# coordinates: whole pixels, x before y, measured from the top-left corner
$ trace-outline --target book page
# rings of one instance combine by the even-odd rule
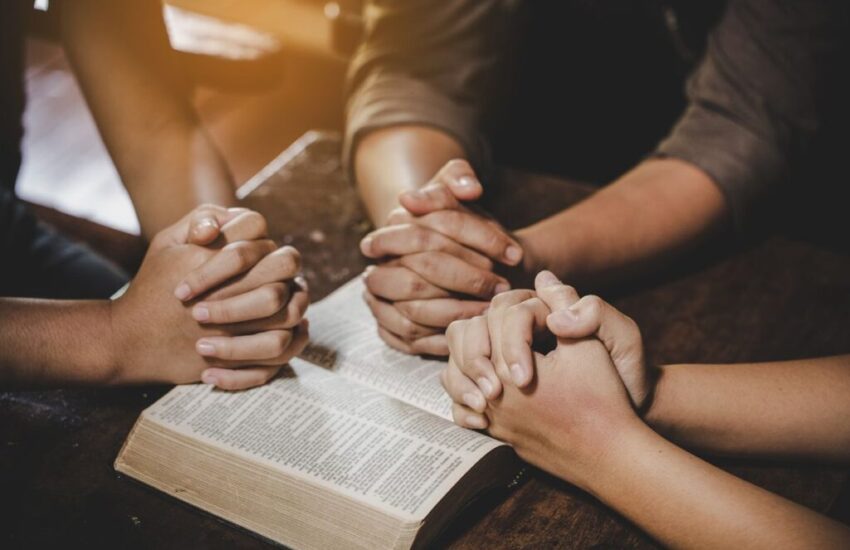
[[[241,392],[218,391],[207,385],[178,386],[144,412],[145,417],[176,432],[206,441],[314,484],[325,485],[342,494],[405,520],[421,520],[473,465],[501,443],[363,386],[353,384],[325,369],[294,358],[287,373],[265,386]]]
[[[376,322],[362,297],[365,287],[362,278],[358,276],[310,308],[307,313],[310,324],[311,343],[302,355],[304,359],[334,371],[350,379],[444,418],[451,420],[451,401],[440,383],[439,375],[446,363],[405,354],[389,347],[378,336]]]

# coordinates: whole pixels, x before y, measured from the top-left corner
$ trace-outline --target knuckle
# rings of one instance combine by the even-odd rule
[[[235,351],[233,347],[229,341],[225,340],[219,342],[216,346],[216,354],[219,360],[233,360],[235,355]]]
[[[413,237],[415,245],[418,250],[428,250],[432,242],[432,237],[430,231],[422,227],[418,226],[412,226],[414,229],[414,233]]]
[[[624,314],[623,316],[628,330],[638,341],[642,341],[642,339],[640,327],[636,321],[631,317]]]
[[[255,211],[250,211],[245,214],[246,218],[250,221],[254,234],[259,235],[263,235],[267,234],[268,226],[268,222],[264,216]]]
[[[405,340],[413,340],[418,336],[419,332],[416,326],[413,322],[406,318],[402,317],[399,328],[400,332],[399,336],[400,336]]]
[[[210,321],[223,324],[230,323],[233,317],[230,310],[227,306],[217,302],[211,302],[206,305],[209,311]]]
[[[282,283],[276,283],[274,284],[266,285],[263,289],[265,295],[264,300],[267,306],[275,312],[280,310],[285,305],[286,293],[286,286]]]
[[[423,280],[418,277],[410,277],[408,283],[408,287],[410,295],[419,295],[423,293],[427,290],[427,284]]]
[[[205,271],[202,269],[189,274],[184,281],[195,294],[203,288],[207,288],[209,281],[209,277]]]
[[[395,305],[404,316],[412,320],[415,319],[419,319],[421,316],[421,310],[422,306],[420,301],[416,300],[409,301],[397,302]]]
[[[452,234],[457,236],[462,234],[464,232],[465,220],[464,215],[460,212],[455,210],[452,210],[444,212],[444,224],[446,229]]]
[[[579,295],[577,291],[574,287],[570,285],[564,284],[558,290],[561,296],[568,297],[575,301],[577,300]]]
[[[281,248],[281,255],[286,261],[283,266],[285,273],[288,277],[294,276],[299,271],[301,267],[302,258],[300,252],[295,248],[287,245]]]
[[[470,277],[469,282],[472,293],[478,295],[486,295],[492,292],[495,284],[491,278],[481,274],[477,274]]]
[[[602,308],[604,304],[603,300],[599,296],[593,295],[587,295],[583,299],[588,312],[592,317],[597,318],[600,316]]]
[[[467,172],[472,170],[469,164],[465,159],[456,158],[448,161],[445,165],[443,170],[447,173],[452,174],[456,174],[460,172]]]
[[[446,390],[448,390],[447,383],[447,372],[448,366],[446,366],[440,371],[439,376],[442,387]]]
[[[406,220],[408,216],[406,210],[401,207],[397,207],[390,212],[387,219],[387,223],[390,225],[396,225],[401,223]]]
[[[491,303],[491,309],[503,309],[507,303],[510,303],[510,299],[515,291],[510,291],[498,294],[492,298]]]
[[[470,378],[477,378],[482,376],[486,377],[493,372],[492,367],[487,359],[479,356],[471,359],[464,362],[462,372]]]
[[[505,311],[505,317],[508,321],[527,318],[531,313],[532,305],[528,302],[521,302],[507,307]]]
[[[427,274],[432,273],[436,270],[439,264],[436,257],[433,254],[426,252],[415,255],[415,262],[418,272]]]
[[[502,233],[491,227],[486,227],[483,229],[482,242],[483,246],[494,255],[500,254],[507,245],[506,239]]]
[[[504,309],[509,306],[524,300],[530,295],[530,291],[523,289],[516,289],[504,292],[503,292],[494,296],[491,300],[490,310],[499,310]]]
[[[291,341],[291,333],[287,331],[280,331],[274,336],[273,348],[274,356],[278,357],[284,354],[289,346],[289,344]]]
[[[247,242],[238,242],[228,245],[231,259],[235,268],[239,270],[244,270],[251,266],[252,262],[252,254]]]
[[[464,324],[469,321],[463,320],[456,320],[451,322],[448,326],[446,330],[446,334],[451,343],[451,339],[456,337],[462,332]]]

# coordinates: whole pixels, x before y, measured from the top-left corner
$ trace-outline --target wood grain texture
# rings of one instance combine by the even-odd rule
[[[268,543],[115,473],[110,465],[139,412],[168,389],[158,388],[0,393],[0,544],[3,548],[81,545],[131,548],[262,548]],[[616,305],[639,321],[654,361],[742,361],[802,357],[850,351],[850,257],[785,237],[775,236],[726,248],[724,256],[707,265],[704,253],[687,258],[642,286],[628,285],[611,291]],[[365,265],[355,245],[369,228],[356,197],[339,168],[337,140],[325,136],[310,145],[254,191],[244,203],[267,214],[274,238],[299,247],[315,300],[358,274]],[[475,503],[453,523],[439,545],[465,548],[653,548],[656,544],[639,530],[585,493],[532,468],[525,482],[510,493],[489,494]],[[717,464],[755,483],[823,512],[829,509],[847,478],[845,468],[795,464],[773,464],[721,461]],[[548,178],[505,172],[503,190],[489,204],[505,216],[514,227],[588,195],[587,187]]]

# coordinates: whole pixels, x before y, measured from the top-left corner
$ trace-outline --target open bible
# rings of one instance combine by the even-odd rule
[[[511,448],[485,435],[455,426],[450,420],[450,401],[440,386],[439,373],[444,364],[398,353],[377,338],[374,322],[361,296],[363,285],[359,276],[308,310],[312,345],[280,376],[264,387],[235,393],[222,392],[205,385],[179,385],[142,413],[115,462],[116,470],[279,543],[298,548],[406,548],[425,545],[437,535],[466,504],[487,487],[507,486],[521,469]]]

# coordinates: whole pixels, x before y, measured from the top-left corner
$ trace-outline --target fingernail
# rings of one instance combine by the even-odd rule
[[[540,272],[537,277],[538,284],[543,287],[547,287],[561,284],[558,278],[551,272],[546,270]]]
[[[196,349],[198,353],[204,356],[210,356],[215,355],[216,349],[214,345],[210,342],[201,340],[196,345]]]
[[[373,239],[370,235],[361,240],[360,246],[362,253],[367,254],[371,253],[371,247]]]
[[[484,377],[480,377],[477,381],[480,389],[481,389],[485,396],[492,396],[494,388],[493,385],[488,378]]]
[[[495,294],[497,294],[508,291],[511,288],[509,283],[505,282],[499,282],[495,287]]]
[[[191,289],[186,283],[182,283],[175,289],[174,294],[178,299],[182,301],[187,299],[191,294]]]
[[[210,314],[208,308],[202,305],[197,305],[193,310],[193,315],[194,319],[200,322],[204,322],[209,320]]]
[[[462,398],[464,403],[472,409],[478,411],[484,409],[485,405],[485,401],[481,396],[476,393],[472,392],[468,392],[463,394]]]
[[[461,176],[457,181],[457,187],[464,189],[468,189],[474,187],[478,185],[478,181],[474,178],[470,176]]]
[[[524,369],[517,363],[515,363],[510,366],[511,375],[513,381],[516,386],[520,386],[525,383],[526,379],[526,375]]]
[[[211,218],[205,218],[198,223],[198,228],[201,228],[205,229],[210,228],[218,228],[218,224],[215,219]]]
[[[466,424],[470,427],[474,429],[486,429],[486,423],[484,419],[480,416],[476,415],[468,415],[466,418]]]
[[[201,380],[204,384],[213,385],[217,385],[219,380],[214,374],[209,373],[205,371],[206,372],[202,373]]]
[[[375,268],[375,266],[373,265],[369,265],[364,269],[363,276],[368,276]]]
[[[508,261],[513,264],[518,263],[522,259],[523,253],[522,249],[514,245],[509,245],[505,251],[505,256]]]

